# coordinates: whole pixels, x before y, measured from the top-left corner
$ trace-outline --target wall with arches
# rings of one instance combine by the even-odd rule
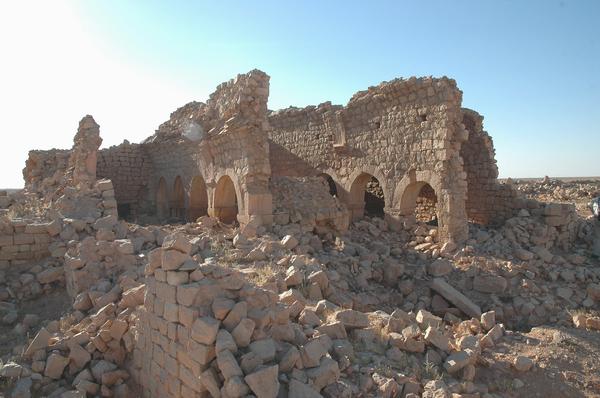
[[[459,149],[469,135],[462,125],[461,99],[462,95],[454,80],[444,77],[438,79],[428,78],[397,79],[355,94],[346,106],[333,106],[330,102],[304,108],[291,108],[269,113],[271,148],[278,148],[278,152],[271,151],[271,168],[274,176],[301,172],[307,175],[329,174],[335,180],[340,198],[345,202],[354,218],[361,218],[365,209],[365,186],[375,176],[383,193],[385,218],[396,228],[407,222],[413,222],[417,196],[412,191],[426,182],[433,188],[438,199],[437,208],[441,237],[463,242],[467,236],[467,220],[465,206],[467,184]]]
[[[392,227],[398,228],[414,222],[420,189],[427,184],[432,189],[430,208],[434,204],[441,237],[461,242],[467,238],[467,220],[483,224],[498,223],[511,216],[520,206],[520,199],[510,186],[498,184],[492,140],[482,128],[482,117],[473,111],[461,108],[462,95],[454,80],[445,77],[396,79],[356,93],[344,107],[327,102],[316,106],[268,111],[269,78],[264,72],[252,70],[218,86],[206,103],[191,102],[176,110],[155,134],[140,144],[125,144],[100,151],[98,159],[98,176],[113,179],[117,203],[135,205],[137,209],[157,215],[160,219],[173,218],[189,221],[206,214],[245,224],[254,218],[267,225],[273,222],[273,201],[271,177],[315,177],[325,174],[331,177],[328,189],[347,207],[350,218],[357,219],[372,210],[369,198],[380,207]],[[24,174],[30,185],[34,185],[42,163],[56,164],[54,153],[33,152]]]
[[[188,104],[172,113],[171,118],[160,126],[155,135],[147,139],[142,145],[152,164],[152,177],[149,183],[149,196],[158,212],[156,197],[160,179],[164,179],[169,190],[169,217],[190,221],[207,214],[218,217],[227,222],[237,221],[244,224],[256,217],[263,225],[272,223],[272,201],[268,184],[271,173],[268,153],[269,149],[266,132],[263,128],[266,122],[269,77],[263,72],[255,70],[220,85],[206,103],[196,102]]]

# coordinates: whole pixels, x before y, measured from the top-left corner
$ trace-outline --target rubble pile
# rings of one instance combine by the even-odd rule
[[[187,396],[208,391],[211,396],[239,397],[251,393],[258,397],[277,397],[281,388],[291,397],[316,396],[353,396],[368,392],[391,396],[421,392],[421,380],[401,373],[428,366],[428,372],[448,373],[456,378],[453,382],[432,384],[429,388],[451,392],[473,392],[480,388],[472,384],[478,356],[482,348],[491,347],[503,334],[504,326],[496,324],[494,311],[482,314],[478,307],[456,291],[441,279],[435,279],[436,287],[476,318],[461,322],[457,312],[448,312],[443,319],[425,310],[406,312],[397,308],[390,315],[382,311],[363,312],[352,309],[354,302],[339,302],[334,281],[340,277],[335,271],[311,270],[319,267],[304,264],[301,255],[284,256],[277,265],[289,265],[284,278],[273,275],[261,288],[249,282],[244,276],[253,272],[220,265],[218,258],[208,258],[202,261],[193,244],[180,233],[165,237],[162,248],[151,251],[145,270],[148,292],[134,333],[138,336],[133,363],[138,384],[150,387],[150,396]],[[296,237],[287,234],[277,245],[289,251],[299,247]],[[386,368],[386,373],[377,373],[378,368]]]
[[[560,248],[550,245],[546,252],[532,250],[530,260],[491,258],[484,260],[481,255],[502,232],[474,228],[468,245],[459,251],[435,242],[436,228],[421,224],[393,233],[382,219],[367,219],[354,223],[346,234],[336,236],[330,232],[320,236],[301,224],[276,225],[272,231],[223,230],[217,220],[202,216],[197,223],[169,229],[136,226],[102,216],[93,223],[67,221],[59,235],[76,244],[68,244],[64,266],[68,281],[69,291],[74,297],[73,312],[45,326],[24,350],[22,358],[3,365],[2,374],[16,375],[15,391],[38,391],[48,395],[85,394],[111,396],[135,396],[134,390],[148,388],[148,396],[184,396],[204,393],[213,396],[276,396],[280,390],[291,396],[415,396],[431,394],[475,394],[493,396],[495,388],[477,383],[477,369],[488,361],[481,357],[503,339],[508,325],[518,326],[516,319],[569,323],[571,310],[576,327],[595,329],[598,317],[581,310],[598,308],[600,275],[585,256],[548,254]],[[544,282],[553,275],[541,270],[555,263],[561,267],[554,284]],[[530,358],[521,358],[512,366],[520,371],[531,366]],[[437,246],[432,250],[417,247],[426,243]],[[501,239],[513,250],[505,236]]]
[[[334,229],[343,231],[348,228],[349,216],[347,209],[338,199],[329,193],[329,187],[326,180],[320,177],[273,177],[270,182],[270,187],[273,193],[274,213],[274,220],[276,224],[282,225],[290,223],[298,223],[312,227],[316,225],[329,226]]]
[[[87,297],[78,296],[73,306],[75,311],[41,328],[30,343],[21,354],[21,364],[11,363],[4,365],[3,371],[9,366],[12,372],[9,377],[18,378],[12,397],[29,397],[32,390],[45,396],[84,397],[88,394],[92,395],[124,397],[131,396],[126,382],[130,375],[123,367],[127,354],[133,350],[133,337],[128,325],[135,319],[133,312],[134,308],[143,303],[145,286],[137,281],[130,275],[123,275],[114,287],[106,280],[98,280],[94,290],[85,293]]]
[[[492,144],[477,113],[460,108],[460,92],[450,78],[395,80],[356,94],[345,108],[329,104],[267,114],[269,76],[256,69],[219,86],[206,103],[193,102],[175,111],[153,136],[138,146],[124,145],[105,151],[98,162],[99,127],[89,114],[81,120],[71,151],[31,151],[25,172],[26,188],[21,194],[0,193],[0,393],[12,397],[223,397],[290,398],[311,397],[494,398],[531,395],[536,387],[568,382],[587,394],[599,392],[600,379],[566,369],[564,358],[586,357],[579,367],[600,374],[597,361],[589,359],[600,342],[600,223],[582,212],[583,200],[597,194],[598,183],[553,181],[498,184]],[[187,224],[142,226],[124,221],[125,214],[136,217],[145,211],[148,220],[195,219]],[[592,347],[584,350],[563,336],[569,330]],[[550,339],[558,351],[557,358],[539,355]],[[559,364],[560,372],[546,375],[547,365]],[[515,349],[517,343],[529,348],[526,354]],[[535,332],[537,324],[555,330]]]
[[[596,179],[575,179],[571,180],[553,179],[547,177],[539,181],[517,180],[512,180],[512,185],[520,192],[526,195],[527,197],[545,202],[574,202],[577,204],[587,204],[592,198],[600,196],[600,180]],[[584,210],[583,205],[577,209]]]

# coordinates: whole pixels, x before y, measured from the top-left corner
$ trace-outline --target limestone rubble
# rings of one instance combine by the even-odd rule
[[[501,384],[486,383],[481,375],[493,367],[492,354],[524,328],[547,324],[600,331],[600,268],[592,250],[600,235],[596,221],[582,216],[580,207],[563,203],[546,203],[515,182],[498,183],[492,143],[477,112],[460,108],[461,93],[449,78],[397,79],[356,94],[345,107],[328,104],[268,112],[268,75],[255,70],[219,86],[206,103],[193,102],[179,109],[147,141],[100,150],[99,127],[90,115],[81,120],[72,151],[32,151],[24,171],[26,190],[21,195],[5,196],[0,226],[0,314],[4,330],[22,342],[1,355],[0,374],[12,396],[219,397],[502,397]],[[69,303],[60,319],[39,318],[45,314],[21,313],[22,305],[52,294],[67,295]],[[508,368],[515,376],[510,388],[528,388],[519,378],[539,368],[535,358],[514,354]]]

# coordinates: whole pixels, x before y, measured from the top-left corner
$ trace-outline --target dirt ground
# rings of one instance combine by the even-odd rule
[[[496,387],[496,392],[508,397],[600,397],[600,332],[568,328],[557,328],[549,326],[535,327],[528,333],[516,333],[511,336],[507,336],[491,350],[484,352],[483,359],[489,363],[489,367],[482,367],[477,381]],[[527,372],[517,372],[512,365],[516,355],[526,356],[534,360],[534,368]]]

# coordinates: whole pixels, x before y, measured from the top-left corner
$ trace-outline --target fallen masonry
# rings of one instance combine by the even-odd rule
[[[547,324],[592,335],[600,329],[600,267],[592,252],[600,236],[598,223],[582,215],[579,205],[541,201],[516,182],[498,182],[492,143],[477,113],[460,107],[461,93],[450,78],[397,79],[355,94],[345,107],[332,104],[268,111],[269,76],[255,70],[219,86],[206,103],[192,102],[174,112],[153,136],[143,142],[102,149],[99,126],[90,115],[82,119],[71,150],[31,151],[24,171],[25,191],[0,197],[0,313],[4,333],[18,343],[0,345],[0,377],[12,397],[210,397],[502,397],[512,390],[517,396],[532,395],[536,376],[549,365],[537,354],[510,351],[510,346],[528,340],[519,330]],[[53,316],[43,302],[62,296],[67,305]],[[593,388],[593,380],[578,389]]]

